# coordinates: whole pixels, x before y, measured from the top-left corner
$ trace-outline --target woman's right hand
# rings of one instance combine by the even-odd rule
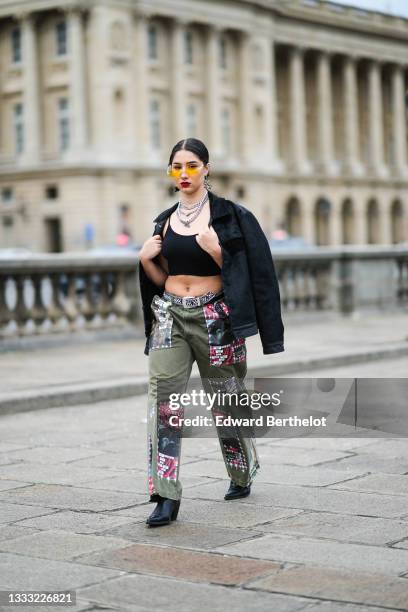
[[[139,253],[139,260],[151,260],[155,258],[161,251],[162,245],[162,239],[160,235],[154,235],[146,240],[141,249]]]

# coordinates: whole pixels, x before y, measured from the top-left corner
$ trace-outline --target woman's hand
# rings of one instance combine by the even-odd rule
[[[145,241],[139,253],[139,262],[150,279],[158,287],[164,286],[169,273],[152,260],[158,255],[160,254],[162,246],[162,237],[159,235],[154,235]]]
[[[220,250],[220,247],[217,234],[213,228],[214,227],[210,227],[205,230],[200,232],[199,232],[196,238],[197,241],[200,246],[211,255],[218,254]]]
[[[146,240],[141,249],[139,253],[139,258],[141,261],[145,261],[154,259],[161,251],[162,245],[162,239],[160,235],[154,235]]]
[[[201,247],[211,255],[220,268],[222,267],[222,251],[220,243],[219,243],[217,234],[212,226],[204,231],[201,232],[196,236],[196,240]]]

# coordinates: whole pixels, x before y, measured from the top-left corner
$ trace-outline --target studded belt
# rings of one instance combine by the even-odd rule
[[[211,291],[210,291],[203,295],[197,296],[180,296],[164,291],[163,294],[163,298],[177,305],[183,306],[185,308],[191,308],[199,306],[205,304],[209,302],[215,298],[220,298],[223,294],[223,290],[215,294]]]

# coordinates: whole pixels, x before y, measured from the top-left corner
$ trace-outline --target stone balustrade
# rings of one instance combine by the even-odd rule
[[[138,293],[138,255],[102,256],[91,256],[85,254],[41,254],[23,258],[0,260],[0,337],[15,335],[27,335],[60,332],[72,332],[81,329],[93,329],[124,326],[134,323],[141,317],[140,300]]]
[[[23,258],[0,260],[0,338],[77,331],[81,329],[100,329],[109,327],[138,326],[143,330],[142,313],[138,279],[138,255],[92,256],[85,254],[41,254]],[[357,310],[376,309],[408,309],[408,247],[382,246],[340,246],[281,252],[274,250],[273,255],[280,286],[283,313],[330,310],[347,315]]]
[[[343,245],[338,247],[318,247],[302,251],[279,253],[273,252],[281,290],[282,306],[285,311],[334,310],[344,314],[359,310],[408,307],[408,246],[404,248],[392,245],[353,246]]]

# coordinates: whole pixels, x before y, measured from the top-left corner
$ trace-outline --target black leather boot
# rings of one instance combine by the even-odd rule
[[[251,491],[251,485],[241,486],[236,484],[231,480],[229,488],[227,492],[224,497],[225,500],[229,500],[241,498],[245,497],[249,495]]]
[[[149,523],[150,519],[157,517],[155,516],[161,512],[162,501],[163,502],[164,500],[165,499],[159,496],[158,497],[159,501],[158,501],[156,506],[152,513],[151,514],[146,520],[146,523]]]
[[[150,516],[146,519],[146,523],[150,526],[159,526],[168,524],[172,521],[177,519],[179,509],[181,500],[176,500],[165,498],[160,498],[159,502],[158,502],[156,507]]]

